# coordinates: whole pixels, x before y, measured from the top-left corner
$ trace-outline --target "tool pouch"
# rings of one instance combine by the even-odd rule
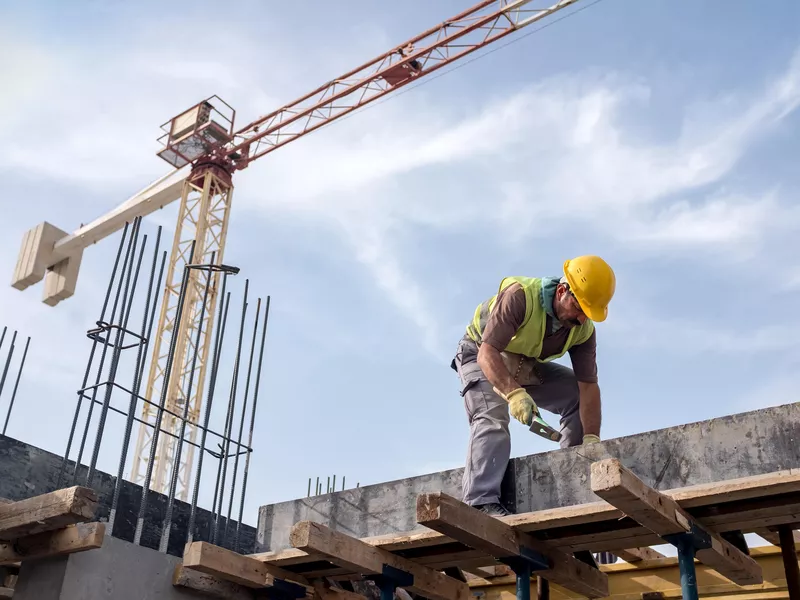
[[[519,385],[526,386],[540,385],[542,382],[540,374],[536,366],[537,360],[520,354],[505,351],[501,353],[502,359],[508,371]]]

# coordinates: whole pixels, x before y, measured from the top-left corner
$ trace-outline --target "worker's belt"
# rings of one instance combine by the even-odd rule
[[[509,372],[518,384],[522,386],[539,385],[543,382],[538,368],[536,359],[519,354],[503,351],[501,356],[505,365]]]

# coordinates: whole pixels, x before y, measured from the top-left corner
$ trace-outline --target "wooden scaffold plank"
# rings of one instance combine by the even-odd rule
[[[591,464],[591,480],[592,490],[596,494],[657,535],[663,537],[695,531],[700,532],[710,540],[709,546],[695,550],[697,559],[716,570],[721,574],[740,585],[757,584],[762,582],[761,568],[758,563],[731,544],[700,524],[672,498],[649,487],[616,459],[606,459]]]
[[[22,561],[60,556],[100,548],[103,544],[105,532],[105,523],[81,523],[58,530],[39,533],[19,538],[12,543],[0,543],[0,565],[11,565]]]
[[[93,490],[78,485],[15,502],[0,504],[0,541],[12,541],[20,537],[58,529],[74,524],[91,520],[97,507],[97,496]]]
[[[301,521],[293,526],[290,535],[290,542],[294,548],[322,556],[331,562],[360,574],[380,575],[385,572],[385,565],[413,576],[413,582],[407,586],[401,586],[432,600],[468,600],[470,596],[468,585],[463,582],[382,549],[376,547],[315,522]]]
[[[597,569],[554,547],[512,527],[501,520],[486,514],[444,493],[436,492],[419,495],[417,499],[417,522],[497,559],[510,558],[520,556],[522,549],[527,548],[544,556],[549,561],[549,568],[536,572],[537,575],[590,598],[608,596],[607,576]]]
[[[280,586],[282,581],[307,587],[310,583],[302,576],[285,570],[281,568],[212,544],[203,541],[188,543],[184,551],[183,566],[187,569],[197,571],[231,582],[252,588],[262,588]]]
[[[649,547],[642,547],[640,548],[631,548],[616,551],[613,553],[623,560],[629,563],[635,563],[643,561],[666,558],[665,555]]]

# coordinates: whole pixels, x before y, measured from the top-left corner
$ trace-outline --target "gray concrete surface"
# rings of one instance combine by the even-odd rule
[[[0,496],[13,500],[20,500],[57,489],[59,471],[62,461],[62,457],[9,437],[0,435]],[[142,490],[140,486],[124,480],[121,491],[119,504],[113,530],[113,536],[129,541],[133,540]],[[142,545],[149,548],[158,548],[167,501],[166,495],[151,492],[148,497],[148,503],[142,540]],[[182,556],[191,505],[178,500],[175,504],[168,553],[177,556]],[[111,475],[97,471],[91,486],[98,494],[99,504],[95,520],[108,521],[115,480]],[[211,512],[200,507],[197,512],[195,540],[210,541],[213,524]],[[239,552],[248,553],[254,551],[256,530],[252,525],[242,524]],[[236,522],[232,520],[229,526],[230,533],[228,542],[218,544],[232,548]],[[86,485],[86,467],[78,469],[77,485]],[[73,486],[71,476],[64,479],[61,487]],[[66,472],[71,475],[75,463],[69,462]],[[216,470],[216,461],[209,464],[209,469]],[[212,478],[207,473],[204,483]],[[223,516],[222,529],[226,522]]]
[[[616,457],[649,485],[662,490],[800,467],[800,402],[787,405],[732,415],[605,441],[595,451],[602,451],[602,457]],[[288,536],[291,526],[299,520],[312,520],[357,537],[365,537],[420,529],[415,520],[416,497],[419,493],[441,491],[460,498],[462,468],[260,507],[256,548],[258,552],[289,548]],[[503,487],[503,502],[518,513],[598,501],[588,485],[591,460],[584,456],[586,449],[579,447],[518,457],[512,460],[506,472]]]
[[[14,600],[183,600],[198,599],[197,594],[172,586],[172,579],[175,566],[180,562],[180,558],[159,553],[155,550],[134,545],[123,540],[107,537],[102,548],[58,558],[23,563],[14,594]]]

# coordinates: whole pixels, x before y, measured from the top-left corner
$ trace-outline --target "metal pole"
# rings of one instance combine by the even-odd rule
[[[526,565],[525,567],[515,569],[516,573],[516,594],[517,600],[530,600],[531,574],[532,573],[530,565]]]
[[[224,449],[222,456],[222,469],[218,515],[214,525],[213,543],[217,544],[219,531],[219,523],[222,516],[224,496],[224,490],[227,472],[228,457],[230,446],[230,439],[233,422],[236,395],[238,380],[239,365],[241,353],[247,309],[247,300],[249,284],[249,279],[246,278],[243,299],[242,312],[237,347],[237,352],[234,364],[234,368],[228,407],[228,417],[227,417],[223,443]]]
[[[162,534],[159,547],[159,552],[166,553],[169,541],[174,503],[182,452],[183,440],[185,433],[188,416],[189,403],[194,383],[194,377],[205,315],[209,291],[214,274],[212,267],[217,252],[213,251],[210,258],[203,298],[192,359],[192,364],[185,394],[183,412],[181,419],[180,430],[177,439],[173,462],[170,485],[168,492],[167,506],[162,529]]]
[[[138,404],[138,395],[144,370],[144,356],[147,351],[154,321],[155,311],[158,302],[154,301],[150,309],[154,289],[160,289],[165,266],[167,253],[163,252],[159,273],[158,282],[154,288],[153,283],[155,275],[160,244],[162,227],[158,227],[147,294],[142,318],[141,335],[134,372],[134,378],[122,444],[110,511],[108,524],[106,528],[106,535],[112,535],[123,480],[123,476],[133,424]],[[148,314],[150,310],[150,320],[148,326]]]
[[[235,484],[238,474],[239,456],[241,452],[243,431],[248,401],[248,397],[250,385],[255,348],[261,305],[261,298],[257,298],[257,306],[254,318],[253,331],[248,368],[244,393],[242,409],[237,441],[237,450],[234,462],[234,468],[232,480],[232,485],[226,522],[224,539],[227,541],[227,529],[230,522],[234,498]]]
[[[77,480],[77,475],[81,462],[91,422],[97,391],[101,378],[111,335],[109,329],[104,339],[95,385],[92,390],[91,401],[89,405],[87,417],[81,442],[73,471],[72,480],[73,486]],[[133,230],[127,249],[120,276],[120,280],[117,289],[110,317],[108,323],[113,324],[116,316],[116,312],[123,286],[124,273],[132,268],[133,255],[135,251],[138,240],[139,229],[141,218],[137,217],[134,221]],[[131,261],[130,267],[128,261],[129,257]],[[124,307],[120,309],[124,312]]]
[[[260,384],[260,379],[262,368],[265,342],[270,305],[270,296],[267,296],[266,300],[260,345],[258,365],[256,373],[256,382],[255,382],[248,441],[247,448],[248,446],[244,469],[239,513],[236,531],[234,539],[234,551],[238,551],[238,544],[243,515],[246,493],[250,461],[251,456],[257,403]]]
[[[550,593],[549,580],[545,579],[540,576],[537,576],[537,600],[550,600]]]
[[[695,546],[693,541],[689,535],[685,535],[677,537],[675,544],[678,551],[678,558],[682,595],[683,600],[698,600],[698,592],[696,576],[696,570],[694,561],[695,555]]]
[[[15,342],[17,334],[16,329],[13,334],[10,347],[9,352],[7,356],[2,375],[0,379],[0,395],[2,394],[11,360],[14,352],[15,346]]]
[[[31,337],[28,335],[25,346],[19,369],[17,375],[5,421],[2,434],[5,435],[17,392],[18,387],[21,375],[24,365]]]
[[[131,285],[131,271],[129,270],[126,278],[120,315],[121,323],[117,330],[103,404],[101,409],[91,458],[86,477],[86,487],[91,487],[102,441],[112,393],[127,328],[128,322],[133,305],[142,260],[147,243],[147,235],[144,235]],[[109,328],[108,334],[109,338],[112,332]]]
[[[219,445],[220,451],[217,457],[218,461],[218,467],[214,489],[214,496],[212,504],[212,518],[215,522],[217,518],[216,511],[217,501],[220,491],[219,487],[220,483],[224,446],[221,442]],[[226,310],[226,318],[230,300],[230,292],[228,292],[226,303],[227,303]],[[220,437],[224,440],[224,428],[223,433]],[[210,451],[208,451],[213,455],[216,454]],[[227,418],[225,426],[227,428]]]
[[[146,513],[149,488],[151,481],[153,467],[158,446],[158,442],[166,399],[169,386],[168,383],[171,376],[179,330],[173,330],[166,362],[160,401],[157,409],[150,450],[144,483],[142,487],[142,493],[133,544],[140,545],[144,524],[144,518]],[[174,323],[179,324],[182,317],[188,283],[189,269],[185,265],[178,299]],[[190,264],[193,260],[196,241],[192,241],[188,260]]]
[[[795,544],[791,525],[782,525],[778,529],[780,545],[786,578],[789,596],[789,600],[800,600],[800,567],[798,563],[797,550]]]
[[[223,276],[222,290],[220,296],[221,298],[217,320],[219,327],[215,341],[210,376],[208,397],[205,408],[204,427],[201,434],[201,441],[190,511],[189,523],[187,529],[187,543],[192,542],[194,537],[194,528],[196,517],[196,511],[203,465],[208,427],[215,393],[216,380],[221,352],[221,346],[226,326],[230,296],[230,292],[226,298],[225,294],[228,272],[225,272]],[[214,505],[216,505],[217,488],[215,487]]]
[[[68,460],[75,432],[83,398],[83,390],[86,387],[94,355],[98,342],[96,338],[93,338],[87,365],[78,396],[77,404],[66,448],[59,471],[56,489],[61,488],[64,471]],[[113,268],[111,276],[102,307],[99,321],[103,321],[109,300],[120,258],[127,234],[129,224],[126,222],[124,226]]]

